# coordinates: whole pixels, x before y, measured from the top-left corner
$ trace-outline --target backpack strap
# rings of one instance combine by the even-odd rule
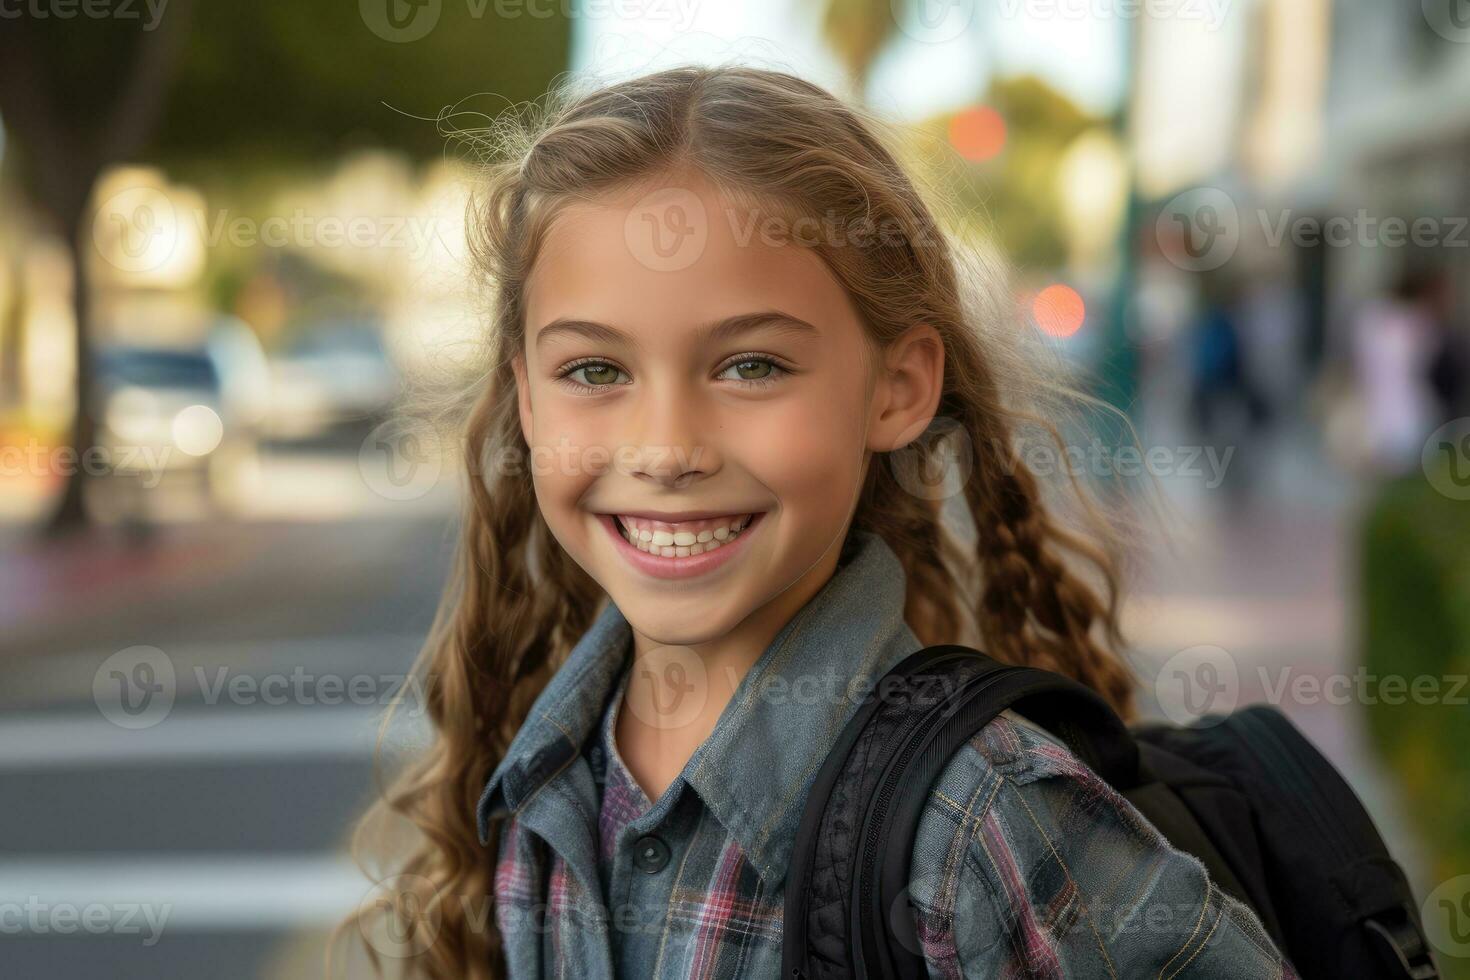
[[[1063,739],[1075,754],[1130,802],[1177,848],[1198,857],[1219,887],[1255,910],[1272,939],[1305,978],[1379,975],[1428,980],[1439,976],[1408,883],[1349,786],[1277,710],[1251,705],[1209,726],[1141,725],[1130,731],[1095,691],[1049,671],[1002,664],[967,646],[947,645],[921,649],[883,676],[843,729],[809,790],[793,851],[786,888],[782,969],[787,980],[922,980],[928,973],[907,899],[913,841],[933,783],[957,749],[1008,707]]]
[[[883,677],[842,731],[809,792],[795,844],[786,891],[783,945],[783,975],[791,980],[825,980],[829,978],[924,978],[928,973],[905,898],[909,884],[912,843],[931,786],[956,750],[1008,707],[1063,738],[1081,760],[1114,786],[1131,787],[1139,780],[1138,748],[1120,719],[1096,692],[1063,676],[1043,670],[1003,664],[968,646],[942,644],[912,654]]]

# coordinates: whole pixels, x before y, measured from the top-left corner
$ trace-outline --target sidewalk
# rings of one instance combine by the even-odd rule
[[[220,534],[217,529],[161,528],[144,541],[130,540],[116,528],[96,528],[58,542],[41,541],[33,529],[11,526],[0,531],[0,630],[11,633],[83,614],[87,616],[106,616],[108,610],[148,594],[159,594],[173,584],[194,583],[248,547],[248,540],[239,535]]]
[[[1160,667],[1178,652],[1203,644],[1223,648],[1238,677],[1236,706],[1267,701],[1279,707],[1343,774],[1362,800],[1419,894],[1425,894],[1427,858],[1404,811],[1396,785],[1375,754],[1364,725],[1364,706],[1350,697],[1294,697],[1292,685],[1302,683],[1305,690],[1335,690],[1317,685],[1353,677],[1362,657],[1355,623],[1359,598],[1355,548],[1361,491],[1300,440],[1288,437],[1257,453],[1261,491],[1239,508],[1222,493],[1201,490],[1197,482],[1178,481],[1164,488],[1178,513],[1172,551],[1157,547],[1141,570],[1124,613],[1126,640],[1145,681],[1139,708],[1147,715],[1163,716],[1152,686]]]
[[[68,540],[45,542],[36,531],[47,504],[43,497],[31,502],[26,520],[0,520],[0,637],[14,638],[23,629],[33,635],[81,616],[103,620],[112,612],[136,602],[162,600],[174,589],[181,595],[200,588],[289,536],[291,525],[331,526],[360,521],[396,523],[453,514],[458,474],[446,467],[436,470],[431,483],[398,487],[348,453],[281,453],[262,456],[260,468],[244,486],[232,489],[228,517],[213,517],[183,502],[159,510],[163,518],[145,538],[132,537],[120,526],[95,526]]]

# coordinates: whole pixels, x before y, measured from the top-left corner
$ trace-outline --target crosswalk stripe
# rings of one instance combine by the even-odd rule
[[[222,762],[267,758],[370,758],[375,750],[384,708],[348,707],[261,706],[249,708],[178,708],[152,727],[132,730],[115,726],[98,712],[41,713],[9,716],[0,721],[0,771],[73,768],[197,761]],[[382,746],[385,754],[413,748],[427,741],[428,724],[422,713],[408,708],[398,715]]]

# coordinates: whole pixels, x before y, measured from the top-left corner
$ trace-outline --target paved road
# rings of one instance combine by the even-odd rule
[[[238,524],[166,526],[145,550],[108,540],[41,552],[11,548],[0,563],[0,810],[0,976],[27,978],[320,978],[325,933],[363,897],[368,882],[345,856],[347,834],[374,794],[373,757],[383,707],[398,691],[432,617],[453,547],[453,516],[443,507],[357,509],[331,520],[273,518],[263,501],[259,518]],[[118,676],[137,681],[139,660],[115,673],[117,654],[146,646],[145,669],[172,671],[171,705],[155,699],[140,716],[123,712]],[[409,695],[386,746],[423,734],[422,704]],[[307,472],[335,475],[338,487],[352,487],[352,462],[323,467],[318,459]]]
[[[329,514],[341,501],[334,495],[310,520],[284,520],[285,503],[264,501],[255,520],[234,525],[171,528],[148,553],[108,545],[0,565],[0,635],[0,929],[21,912],[39,922],[5,939],[3,976],[59,978],[320,978],[324,933],[364,895],[365,881],[343,856],[346,833],[372,793],[372,759],[381,699],[396,687],[430,621],[452,546],[452,518],[428,508]],[[1156,552],[1126,613],[1136,664],[1146,676],[1181,649],[1206,644],[1228,650],[1241,679],[1239,701],[1267,699],[1260,672],[1275,680],[1285,671],[1324,676],[1352,670],[1350,536],[1353,500],[1282,496],[1254,511],[1226,513],[1218,496],[1177,484],[1169,488],[1182,522],[1174,553]],[[1355,707],[1287,702],[1281,705],[1346,773],[1413,874],[1418,856],[1386,779],[1363,743]],[[118,679],[153,679],[172,670],[175,701],[160,718],[123,712]],[[323,678],[367,678],[359,703],[330,703]],[[139,645],[157,649],[142,676],[137,658],[115,674],[105,661]],[[92,935],[65,915],[102,915],[111,931]],[[410,698],[398,740],[423,735]],[[351,486],[350,476],[313,465],[300,472],[336,474],[332,486]],[[40,598],[21,611],[14,598],[23,592]],[[1162,710],[1145,689],[1144,708]]]

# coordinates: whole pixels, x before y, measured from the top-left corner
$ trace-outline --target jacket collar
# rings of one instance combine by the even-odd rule
[[[711,734],[690,759],[682,773],[766,882],[776,884],[784,878],[807,790],[843,726],[877,678],[922,645],[903,619],[906,590],[905,573],[896,555],[877,533],[851,528],[832,578],[778,633],[741,682]],[[520,809],[576,757],[595,728],[631,648],[631,626],[610,600],[542,693],[485,787],[476,811],[482,843],[492,820]]]

